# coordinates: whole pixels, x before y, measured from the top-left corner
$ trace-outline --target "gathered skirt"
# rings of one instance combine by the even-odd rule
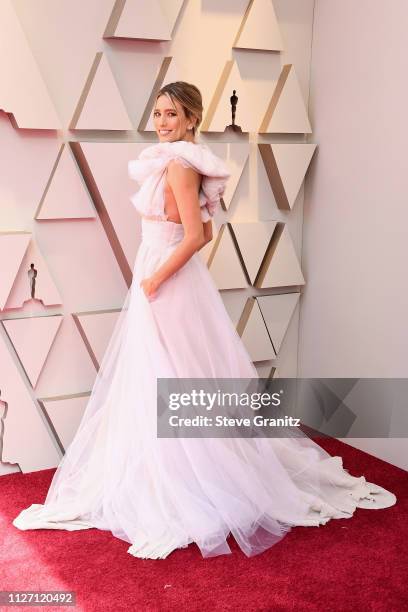
[[[293,526],[318,526],[337,518],[350,518],[357,507],[384,509],[397,501],[392,493],[343,469],[342,458],[330,455],[307,436],[290,438],[157,438],[157,378],[258,378],[257,371],[227,312],[209,271],[198,252],[159,288],[154,299],[147,299],[139,282],[149,276],[165,261],[183,237],[183,226],[172,222],[142,219],[142,240],[135,259],[132,283],[106,350],[79,427],[56,470],[44,503],[35,503],[20,512],[13,522],[18,529],[103,529],[129,543],[128,553],[140,558],[164,558],[174,550],[196,542],[204,558],[232,552],[226,539],[231,534],[247,557],[259,554],[282,539]]]

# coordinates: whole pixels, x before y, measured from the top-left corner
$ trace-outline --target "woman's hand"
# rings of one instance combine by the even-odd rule
[[[152,299],[156,298],[156,293],[159,287],[159,285],[153,276],[152,276],[141,280],[140,285],[145,294],[148,299]]]

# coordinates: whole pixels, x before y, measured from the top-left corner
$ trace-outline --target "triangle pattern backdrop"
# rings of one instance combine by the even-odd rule
[[[120,309],[112,309],[94,312],[72,313],[80,334],[82,338],[96,369],[98,370],[102,361],[103,355],[106,349],[120,313]]]
[[[61,315],[15,318],[3,321],[4,326],[30,382],[34,389],[36,385],[50,350],[63,319]]]
[[[4,325],[4,320],[0,330],[0,362],[2,366],[1,377],[1,400],[7,402],[9,409],[6,417],[3,421],[4,425],[2,461],[10,464],[18,463],[21,471],[25,472],[53,468],[59,463],[60,455],[57,451],[55,442],[50,435],[40,414],[40,410],[33,399],[31,389],[26,383],[24,374],[16,363],[12,355],[13,350],[9,348],[5,338]]]
[[[237,63],[233,59],[227,61],[221,74],[217,85],[210,102],[201,127],[201,132],[224,132],[226,126],[231,124],[231,106],[229,100],[235,88],[239,99],[239,124],[243,133],[255,131],[256,127],[253,124],[253,115],[250,102],[250,92],[248,86],[241,76]]]
[[[298,195],[313,154],[316,148],[316,144],[289,143],[262,144],[258,146],[266,171],[273,194],[278,207],[283,210],[291,210]]]
[[[27,232],[0,232],[0,310],[4,309],[17,275],[31,238],[31,234]]]
[[[250,297],[247,301],[240,319],[237,326],[237,330],[247,349],[253,362],[260,361],[271,360],[275,358],[276,354],[270,338],[260,309],[256,298]]]
[[[0,90],[0,108],[10,115],[12,123],[16,128],[57,130],[61,128],[61,123],[38,65],[30,48],[27,39],[17,15],[12,0],[3,0],[0,4],[0,70],[2,86]]]
[[[292,64],[284,65],[281,73],[259,129],[259,133],[311,133],[312,131],[303,99],[295,69]]]
[[[112,72],[107,59],[102,52],[98,52],[96,55],[70,124],[70,129],[105,130],[132,130],[133,128],[115,79]]]
[[[27,245],[16,275],[13,280],[13,284],[3,309],[17,309],[22,307],[26,301],[33,299],[31,296],[31,283],[29,275],[32,263],[34,268],[37,272],[37,277],[35,278],[34,299],[38,300],[45,306],[50,306],[61,305],[63,301],[58,289],[52,277],[45,259],[41,253],[36,242],[32,239],[27,241]],[[4,262],[6,264],[11,260],[6,252]],[[10,278],[7,274],[6,278]],[[25,237],[28,234],[24,233]]]
[[[300,296],[300,292],[293,292],[293,293],[257,296],[257,300],[270,337],[275,351],[277,354],[281,347],[282,343]]]
[[[85,183],[70,149],[63,143],[59,152],[52,172],[40,203],[39,209],[35,217],[37,220],[64,219],[87,219],[96,217],[96,213]]]
[[[88,392],[74,395],[40,399],[39,401],[44,411],[48,416],[54,427],[58,442],[63,453],[73,439],[86,407],[90,395]]]
[[[232,229],[234,234],[251,284],[254,283],[269,244],[272,238],[277,222],[275,221],[265,221],[267,222],[241,223],[231,223]]]
[[[104,38],[126,38],[157,41],[166,41],[171,39],[171,33],[173,29],[184,0],[149,0],[148,11],[146,9],[146,0],[117,0],[113,7],[112,12],[105,30]]]
[[[245,222],[230,220],[234,195],[252,200],[245,191],[247,184],[253,187],[252,162],[259,151],[266,170],[266,177],[280,211],[290,213],[299,194],[316,145],[305,143],[263,143],[251,148],[247,134],[310,134],[311,129],[304,100],[293,63],[282,65],[271,98],[262,101],[266,107],[261,121],[253,115],[250,64],[252,50],[267,52],[267,58],[279,59],[284,43],[272,0],[249,0],[243,15],[237,15],[237,29],[233,31],[228,55],[220,55],[211,67],[216,77],[214,90],[210,94],[201,132],[222,133],[231,122],[230,96],[235,88],[239,99],[237,121],[244,132],[239,136],[216,141],[211,136],[207,144],[226,162],[231,174],[222,202],[223,208],[215,217],[214,240],[200,251],[218,287],[231,297],[230,289],[240,292],[237,328],[254,361],[259,363],[264,376],[278,376],[275,361],[300,298],[300,291],[249,296],[243,308],[242,296],[259,289],[281,290],[285,287],[298,287],[305,282],[287,224],[279,220],[257,220],[256,197],[244,215]],[[10,404],[5,428],[3,460],[18,463],[22,471],[54,467],[59,463],[58,447],[62,453],[72,439],[89,396],[89,392],[33,400],[30,392],[46,369],[47,356],[61,324],[62,316],[37,316],[4,320],[0,326],[0,357],[7,384],[2,384],[2,400]],[[35,216],[42,230],[48,229],[46,221],[76,219],[79,223],[100,221],[118,265],[118,273],[128,287],[131,282],[131,268],[139,238],[139,221],[128,199],[135,186],[126,177],[126,161],[136,157],[148,142],[104,142],[98,133],[99,141],[62,143]],[[157,69],[150,74],[151,92],[135,131],[107,56],[98,47],[70,123],[69,129],[132,131],[132,140],[138,140],[137,132],[154,132],[152,112],[155,95],[164,83],[184,79],[184,68],[172,39],[182,28],[175,27],[188,10],[188,0],[150,0],[147,12],[145,0],[115,0],[103,36],[107,39],[121,38],[131,53],[150,53],[155,56]],[[15,14],[11,0],[4,0],[1,7],[0,29],[3,53],[0,63],[4,80],[0,102],[16,126],[37,129],[60,129],[60,122],[24,33]],[[31,299],[28,272],[32,261],[37,269],[35,307],[62,306],[62,299],[32,231],[0,232],[0,309],[20,309]],[[73,312],[72,316],[92,363],[97,371],[120,310],[107,303],[102,309]],[[40,417],[40,407],[55,427],[48,431]],[[109,44],[112,57],[118,42],[102,40],[103,45]],[[18,69],[10,70],[9,56],[17,59]]]
[[[264,261],[254,284],[258,288],[279,287],[297,285],[303,285],[305,282],[288,228],[284,224],[280,224],[279,231],[275,231],[273,239],[269,247],[267,255]]]
[[[208,267],[211,273],[215,283],[218,289],[234,289],[247,287],[247,282],[244,271],[242,267],[230,232],[227,226],[224,223],[219,232],[208,262]]]
[[[236,38],[233,44],[233,48],[275,51],[283,51],[283,44],[280,30],[273,5],[271,0],[251,0],[245,14]]]

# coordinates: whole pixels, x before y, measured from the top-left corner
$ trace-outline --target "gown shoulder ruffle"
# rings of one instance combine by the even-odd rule
[[[182,140],[177,141],[157,143],[146,147],[137,158],[128,162],[128,173],[130,178],[135,180],[140,186],[139,190],[130,197],[131,202],[142,215],[156,215],[164,217],[164,199],[163,195],[164,179],[164,172],[170,160],[177,159],[186,167],[193,167],[202,175],[202,179],[199,197],[202,221],[205,222],[212,218],[220,205],[220,199],[224,193],[230,174],[225,162],[218,156],[204,143],[196,143]]]

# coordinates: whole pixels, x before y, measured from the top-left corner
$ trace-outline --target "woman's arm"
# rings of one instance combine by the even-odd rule
[[[173,159],[168,165],[167,174],[167,181],[173,192],[184,229],[184,236],[167,260],[159,267],[149,279],[143,279],[145,293],[152,295],[160,286],[166,280],[176,272],[190,259],[192,255],[204,245],[205,232],[209,236],[209,230],[204,228],[201,218],[201,213],[198,193],[200,182],[200,174],[193,168],[184,166]]]
[[[206,244],[211,241],[213,237],[212,226],[212,221],[211,219],[204,223],[203,224],[203,232],[204,238],[203,243],[197,248],[197,252],[198,251]]]

